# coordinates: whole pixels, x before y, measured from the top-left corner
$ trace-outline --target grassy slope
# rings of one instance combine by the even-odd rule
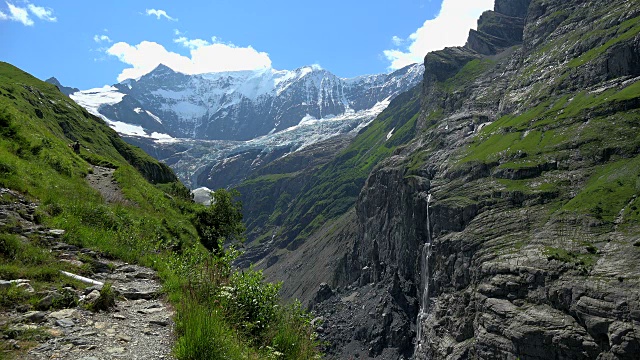
[[[211,354],[198,350],[213,346],[230,359],[258,358],[279,350],[290,359],[301,353],[313,355],[315,347],[305,322],[306,316],[295,307],[278,310],[276,295],[257,303],[269,314],[260,318],[263,324],[260,330],[243,330],[256,319],[244,316],[240,305],[255,292],[265,292],[278,286],[261,283],[261,274],[233,275],[229,258],[212,259],[199,243],[191,219],[200,206],[191,201],[188,190],[178,182],[172,171],[137,148],[124,143],[103,121],[91,115],[55,88],[8,64],[0,62],[0,186],[17,190],[40,204],[35,218],[45,226],[66,229],[63,242],[92,248],[129,262],[136,262],[159,269],[170,299],[179,307],[177,317],[179,340],[176,351],[179,358],[211,358]],[[35,304],[40,296],[36,291],[71,286],[81,289],[82,284],[72,282],[61,277],[58,270],[83,271],[65,267],[34,241],[22,242],[13,234],[10,224],[0,229],[0,279],[28,278],[32,280],[36,293],[30,294],[11,288],[0,293],[0,307],[10,307],[18,303]],[[114,175],[129,204],[106,204],[97,191],[89,187],[84,178],[91,170],[91,163],[116,168]],[[222,310],[210,307],[224,284],[234,296],[245,295]],[[66,144],[78,139],[83,147],[80,155],[76,155]],[[196,315],[204,311],[216,319],[202,323]],[[221,334],[219,338],[199,337],[204,333]],[[216,281],[198,281],[211,278],[215,272]],[[241,292],[250,283],[250,291]]]
[[[139,149],[126,144],[101,120],[91,115],[57,90],[55,86],[40,81],[4,62],[0,67],[0,115],[3,135],[0,141],[0,185],[22,192],[40,201],[43,221],[48,225],[69,230],[67,241],[90,246],[105,246],[116,255],[123,257],[135,256],[116,241],[102,244],[102,239],[113,238],[123,241],[132,235],[126,228],[135,230],[133,234],[149,232],[154,236],[142,236],[149,241],[181,241],[192,244],[195,240],[194,231],[187,218],[180,210],[185,208],[179,197],[166,196],[160,187],[180,189],[177,179],[168,167],[159,163]],[[136,203],[136,207],[105,204],[99,194],[88,186],[83,177],[91,170],[91,163],[116,168],[115,176],[128,199]],[[74,154],[66,144],[78,139],[83,147],[80,156]],[[148,181],[156,181],[165,185],[154,186]],[[180,234],[181,238],[173,239],[170,233]]]

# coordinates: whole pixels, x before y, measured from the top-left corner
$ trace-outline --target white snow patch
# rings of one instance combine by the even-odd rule
[[[142,126],[130,124],[118,121],[114,121],[99,113],[100,106],[105,105],[112,105],[120,102],[125,95],[117,91],[118,89],[112,86],[106,86],[101,88],[96,88],[77,92],[70,95],[73,100],[92,114],[101,118],[111,127],[117,132],[122,135],[137,136],[167,141],[173,139],[170,135],[161,133],[155,132],[150,135],[144,130]],[[135,107],[134,111],[139,114],[144,110]],[[159,118],[147,111],[146,112],[155,119],[160,122]]]
[[[393,135],[395,128],[394,126],[393,130],[392,128],[388,134],[387,134],[386,138],[387,142]]]
[[[186,101],[182,101],[171,105],[164,104],[162,107],[167,108],[177,114],[180,114],[181,118],[186,119],[194,119],[199,118],[203,116],[207,113],[207,108],[203,106],[200,106]]]
[[[111,105],[121,102],[125,94],[118,92],[118,89],[112,86],[105,86],[101,88],[95,88],[76,92],[70,95],[71,99],[91,113],[104,119],[107,119],[98,112],[99,107],[103,105]]]
[[[155,142],[161,144],[165,144],[182,142],[183,140],[184,139],[173,138],[169,137],[171,138],[164,138],[156,139]]]
[[[151,111],[146,110],[145,112],[151,117],[159,123],[162,124],[162,120],[157,116],[150,112]]]
[[[477,127],[476,132],[477,133],[478,133],[486,126],[492,123],[493,122],[486,122],[481,124]]]
[[[167,134],[155,132],[153,132],[149,137],[157,140],[161,140],[174,139],[174,138]]]
[[[293,145],[298,151],[313,144],[333,137],[341,134],[350,133],[356,133],[373,121],[380,112],[382,112],[388,105],[391,99],[387,98],[369,109],[358,111],[353,111],[335,116],[325,117],[318,119],[308,114],[296,125],[288,128],[276,133],[266,135],[244,142],[243,147],[250,148],[267,148],[284,146],[288,144]]]
[[[306,114],[301,120],[298,125],[300,126],[305,125],[310,125],[315,123],[319,120],[309,114]]]
[[[172,91],[164,89],[157,89],[159,90],[152,91],[151,94],[152,95],[166,99],[179,100],[180,100],[191,97],[195,94],[193,90],[191,89],[186,90],[182,91]]]
[[[148,137],[145,131],[141,126],[137,125],[130,124],[118,121],[107,120],[108,125],[111,127],[117,132],[121,134],[133,136],[139,136]]]

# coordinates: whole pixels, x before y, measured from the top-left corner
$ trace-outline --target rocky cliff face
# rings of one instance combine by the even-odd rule
[[[325,320],[319,332],[332,343],[327,352],[340,359],[355,354],[367,358],[465,359],[470,358],[531,359],[633,359],[640,351],[640,209],[638,178],[640,174],[640,141],[636,134],[640,116],[640,5],[627,1],[496,1],[495,11],[484,14],[465,47],[444,50],[426,55],[422,100],[413,141],[397,149],[371,172],[356,202],[355,210],[336,222],[350,229],[310,237],[316,245],[318,236],[350,247],[338,261],[323,260],[334,271],[317,295],[305,295],[309,303]],[[281,263],[299,267],[298,274],[305,274],[305,264],[291,255]],[[300,285],[293,279],[283,291],[295,295]],[[273,278],[285,271],[277,265],[265,270]],[[302,246],[308,256],[326,251]]]

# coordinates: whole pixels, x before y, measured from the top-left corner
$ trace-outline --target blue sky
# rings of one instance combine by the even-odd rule
[[[55,75],[64,85],[86,89],[115,83],[129,77],[138,77],[151,70],[161,62],[184,74],[269,67],[279,70],[290,70],[306,65],[317,64],[341,77],[387,72],[422,59],[427,52],[447,46],[463,45],[469,29],[474,27],[479,13],[493,7],[493,0],[351,0],[327,0],[307,3],[289,0],[150,1],[2,0],[0,4],[0,60],[8,62],[42,79]]]

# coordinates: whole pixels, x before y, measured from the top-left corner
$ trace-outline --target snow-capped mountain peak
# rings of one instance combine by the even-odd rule
[[[265,69],[188,75],[177,72],[162,64],[149,73],[135,80],[127,80],[98,92],[90,90],[78,92],[72,95],[76,101],[113,123],[124,123],[140,127],[148,134],[161,133],[177,138],[233,140],[248,140],[285,130],[297,125],[307,116],[319,120],[374,108],[382,101],[392,98],[416,85],[422,79],[423,65],[416,64],[389,74],[362,76],[350,79],[342,79],[316,65],[304,66],[294,70]]]

